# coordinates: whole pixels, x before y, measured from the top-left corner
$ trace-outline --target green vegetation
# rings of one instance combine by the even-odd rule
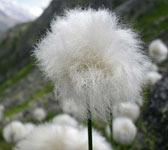
[[[7,143],[0,139],[0,150],[12,150],[12,145],[8,143]]]
[[[13,67],[18,65],[18,63],[21,63],[19,58],[20,58],[20,56],[16,50],[17,49],[17,45],[19,42],[24,32],[31,24],[31,22],[27,23],[26,23],[18,25],[8,32],[10,33],[7,34],[7,38],[5,38],[5,39],[1,41],[0,46],[1,52],[3,49],[3,54],[1,55],[0,72],[1,75],[6,74],[8,70],[12,69]]]
[[[54,87],[53,83],[49,83],[47,84],[41,89],[36,91],[31,95],[30,96],[25,102],[25,103],[18,105],[16,105],[9,109],[5,112],[5,117],[11,117],[11,116],[23,111],[25,109],[26,109],[31,102],[35,101],[40,99],[48,93],[52,91]]]
[[[2,135],[2,130],[0,128],[0,150],[12,150],[12,144],[6,143],[3,138]]]
[[[7,88],[19,80],[26,76],[29,72],[33,70],[34,66],[34,61],[31,61],[31,62],[27,64],[27,65],[17,72],[12,76],[7,79],[7,80],[0,84],[0,96],[2,92]]]
[[[136,21],[135,28],[143,32],[142,33],[143,38],[145,41],[146,42],[158,35],[161,31],[163,31],[167,28],[168,24],[168,20],[166,18],[164,21],[164,18],[168,17],[168,1],[166,0],[160,0],[156,2],[155,2],[153,7],[150,10],[150,8],[146,11],[145,11],[137,17]],[[164,22],[159,23],[158,21],[162,20],[163,18]],[[157,25],[154,25],[155,24]]]
[[[167,16],[167,12],[168,12],[167,8],[168,6],[168,1],[166,0],[159,0],[161,1],[157,1],[156,4],[155,2],[153,8],[152,9],[148,8],[150,9],[146,12],[145,10],[145,13],[140,15],[137,19],[137,26],[139,29],[143,29],[147,28],[151,25],[156,21],[158,21],[160,17],[164,17]]]

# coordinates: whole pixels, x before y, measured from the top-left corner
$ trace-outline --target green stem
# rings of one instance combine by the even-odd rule
[[[111,145],[113,145],[113,136],[112,132],[114,131],[112,131],[113,129],[112,119],[113,120],[112,116],[113,118],[112,113],[110,113],[109,125],[110,129],[110,137]]]
[[[92,150],[93,149],[92,140],[92,126],[91,113],[89,109],[88,114],[88,150]]]
[[[112,144],[113,142],[112,128],[112,120],[109,125],[110,129],[110,137],[111,145],[114,145]]]

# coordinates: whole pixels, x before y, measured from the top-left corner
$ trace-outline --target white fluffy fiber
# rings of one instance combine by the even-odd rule
[[[148,69],[148,71],[155,71],[155,72],[159,71],[159,69],[157,65],[151,62],[148,62],[144,64]]]
[[[10,123],[3,129],[3,136],[6,141],[10,143],[15,142],[17,142],[25,137],[25,131],[26,133],[24,125],[20,122],[18,121],[14,121]]]
[[[46,36],[37,46],[35,53],[39,66],[46,73],[44,74],[56,83],[56,90],[62,100],[66,100],[69,98],[73,98],[77,106],[82,106],[84,109],[81,118],[87,116],[87,107],[89,106],[92,113],[96,113],[96,115],[106,120],[107,107],[115,103],[119,103],[122,101],[136,100],[141,90],[142,85],[143,85],[146,68],[142,63],[148,61],[141,49],[141,43],[136,34],[131,30],[119,24],[118,19],[113,12],[103,9],[96,10],[90,9],[85,10],[77,9],[67,11],[63,17],[59,17],[51,23],[51,32],[48,32]]]
[[[83,119],[85,112],[85,108],[81,106],[83,105],[76,105],[75,101],[72,99],[68,99],[63,101],[62,100],[62,105],[61,105],[63,112],[69,114],[73,116],[79,120],[81,120],[81,115]]]
[[[127,117],[133,121],[136,121],[138,118],[140,114],[140,109],[138,105],[134,103],[126,102],[128,103],[122,103],[119,105],[115,106],[113,110],[113,114],[114,118],[119,117]]]
[[[25,139],[19,142],[16,147],[15,150],[88,150],[88,140],[87,129],[84,129],[80,130],[76,128],[74,128],[70,126],[64,126],[49,124],[45,124],[47,125],[42,125],[36,128],[36,130],[34,130],[34,132]],[[93,134],[93,150],[109,150],[111,149],[109,145],[102,136],[98,133],[94,131]]]
[[[33,112],[33,116],[35,120],[39,121],[43,121],[46,117],[46,111],[42,108],[36,108]]]
[[[168,54],[168,49],[164,43],[159,39],[155,39],[157,40],[152,41],[150,45],[149,46],[149,55],[153,58],[156,63],[160,63],[166,59]]]
[[[146,77],[146,81],[149,85],[153,85],[157,83],[162,77],[162,75],[160,73],[156,72],[152,71],[154,72],[150,71],[152,72],[148,72]]]
[[[137,131],[136,127],[132,121],[133,120],[128,119],[130,118],[126,118],[118,117],[120,118],[115,118],[113,121],[113,138],[115,141],[120,143],[124,145],[128,145],[132,143],[135,138]]]
[[[57,125],[67,126],[71,126],[76,127],[78,126],[78,122],[72,117],[70,115],[64,114],[60,114],[62,115],[56,115],[58,116],[54,117],[52,122]]]
[[[31,133],[35,128],[35,125],[31,123],[26,123],[25,125],[24,123],[25,133],[25,137]]]

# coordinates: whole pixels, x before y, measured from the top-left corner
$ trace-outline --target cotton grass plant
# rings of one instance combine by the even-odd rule
[[[115,141],[120,143],[124,145],[128,145],[132,143],[135,138],[137,131],[136,127],[132,121],[131,119],[124,117],[117,117],[119,118],[115,118],[113,121],[113,138]]]
[[[153,41],[152,41],[149,46],[149,54],[154,61],[154,62],[159,63],[163,62],[167,57],[168,55],[168,49],[166,45],[161,41],[163,40],[157,39]]]
[[[16,143],[23,139],[29,134],[32,132],[35,127],[34,125],[30,123],[24,124],[22,122],[18,121],[14,121],[10,123],[4,127],[3,132],[3,136],[5,140],[6,141],[10,143]]]
[[[46,111],[42,108],[38,107],[39,108],[34,109],[33,114],[33,118],[38,121],[43,121],[45,119],[47,114],[46,115]]]
[[[110,120],[113,106],[122,102],[133,102],[137,101],[143,85],[146,72],[146,67],[142,64],[148,61],[146,56],[142,52],[141,42],[138,37],[137,34],[130,29],[119,24],[118,17],[113,13],[107,10],[103,9],[96,10],[92,9],[73,9],[65,12],[64,16],[58,17],[54,19],[51,25],[51,29],[42,40],[38,43],[34,53],[37,59],[39,67],[45,74],[48,77],[55,83],[55,90],[59,97],[62,103],[68,99],[73,99],[76,106],[80,107],[78,115],[83,119],[88,118],[88,123],[89,145],[89,150],[92,150],[92,123],[91,121],[92,115],[99,117],[104,121]]]
[[[113,116],[114,118],[121,117],[126,117],[130,119],[135,122],[138,118],[140,114],[140,110],[139,106],[135,103],[132,103],[128,102],[126,103],[122,103],[119,105],[114,107],[113,110]]]
[[[62,115],[57,115],[57,116],[53,118],[52,122],[57,125],[67,126],[71,126],[76,127],[78,126],[78,122],[72,117],[66,114],[60,114]]]
[[[14,150],[88,150],[88,144],[87,133],[87,129],[85,128],[80,129],[72,127],[73,126],[65,126],[57,125],[49,123],[50,124],[44,124],[39,126],[35,129],[33,133],[32,133],[25,139],[19,142],[16,146]],[[93,132],[94,137],[93,144],[94,142],[93,149],[94,150],[111,150],[111,148],[109,144],[106,141],[98,132],[94,131]]]
[[[80,107],[83,107],[78,105],[78,107],[73,99],[68,99],[61,102],[63,102],[61,105],[62,110],[63,112],[71,115],[79,120],[81,120],[80,116],[83,116],[79,113],[83,113],[79,110],[83,109]]]
[[[152,72],[148,72],[146,77],[146,81],[148,85],[152,86],[156,84],[160,79],[161,81],[162,75],[161,74],[157,72],[151,71]]]

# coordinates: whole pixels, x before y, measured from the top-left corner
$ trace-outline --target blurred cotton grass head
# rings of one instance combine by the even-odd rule
[[[144,82],[144,78],[146,71],[146,67],[142,64],[148,60],[142,51],[141,42],[133,31],[119,24],[118,19],[115,14],[107,10],[103,9],[96,10],[92,9],[88,9],[84,10],[80,9],[65,11],[65,15],[54,20],[51,25],[51,30],[38,44],[34,53],[38,61],[40,68],[44,71],[45,75],[55,82],[56,84],[55,90],[58,91],[60,98],[62,101],[73,98],[77,106],[82,106],[83,108],[82,118],[88,117],[88,105],[91,113],[96,115],[106,121],[107,119],[107,108],[111,107],[115,104],[124,101],[132,101],[136,100],[140,92]]]
[[[34,119],[38,121],[42,121],[46,118],[46,114],[47,115],[45,110],[43,108],[37,107],[38,108],[34,109],[33,114]]]
[[[10,143],[15,143],[24,138],[26,133],[26,131],[24,125],[19,121],[14,121],[10,123],[4,127],[3,132],[3,136],[6,141]]]
[[[147,84],[151,86],[155,85],[158,81],[162,79],[162,75],[160,73],[153,71],[149,71],[151,72],[148,72],[146,76],[146,80]]]
[[[61,115],[56,115],[58,116],[54,117],[52,122],[55,124],[64,126],[68,126],[77,127],[78,125],[78,123],[74,118],[67,114],[59,114]]]
[[[133,121],[136,121],[138,118],[140,114],[140,110],[139,106],[135,103],[125,102],[127,103],[121,103],[121,104],[114,107],[113,110],[113,116],[114,118],[119,117],[127,117]]]
[[[168,49],[166,45],[159,39],[155,39],[157,40],[152,41],[149,46],[149,54],[153,60],[157,63],[161,63],[162,62],[167,58],[168,54]]]
[[[75,128],[71,126],[64,126],[52,124],[45,124],[38,126],[27,138],[19,142],[14,150],[88,150],[87,143],[88,143],[87,134],[87,130],[86,128],[80,129]],[[93,134],[95,138],[94,137],[93,144],[93,150],[102,150],[112,150],[110,146],[106,141],[104,137],[101,136],[98,132],[94,131]]]
[[[136,136],[137,131],[136,127],[132,121],[131,119],[124,117],[117,117],[119,118],[115,118],[113,121],[113,137],[115,141],[120,143],[124,145],[128,145],[132,143]]]

